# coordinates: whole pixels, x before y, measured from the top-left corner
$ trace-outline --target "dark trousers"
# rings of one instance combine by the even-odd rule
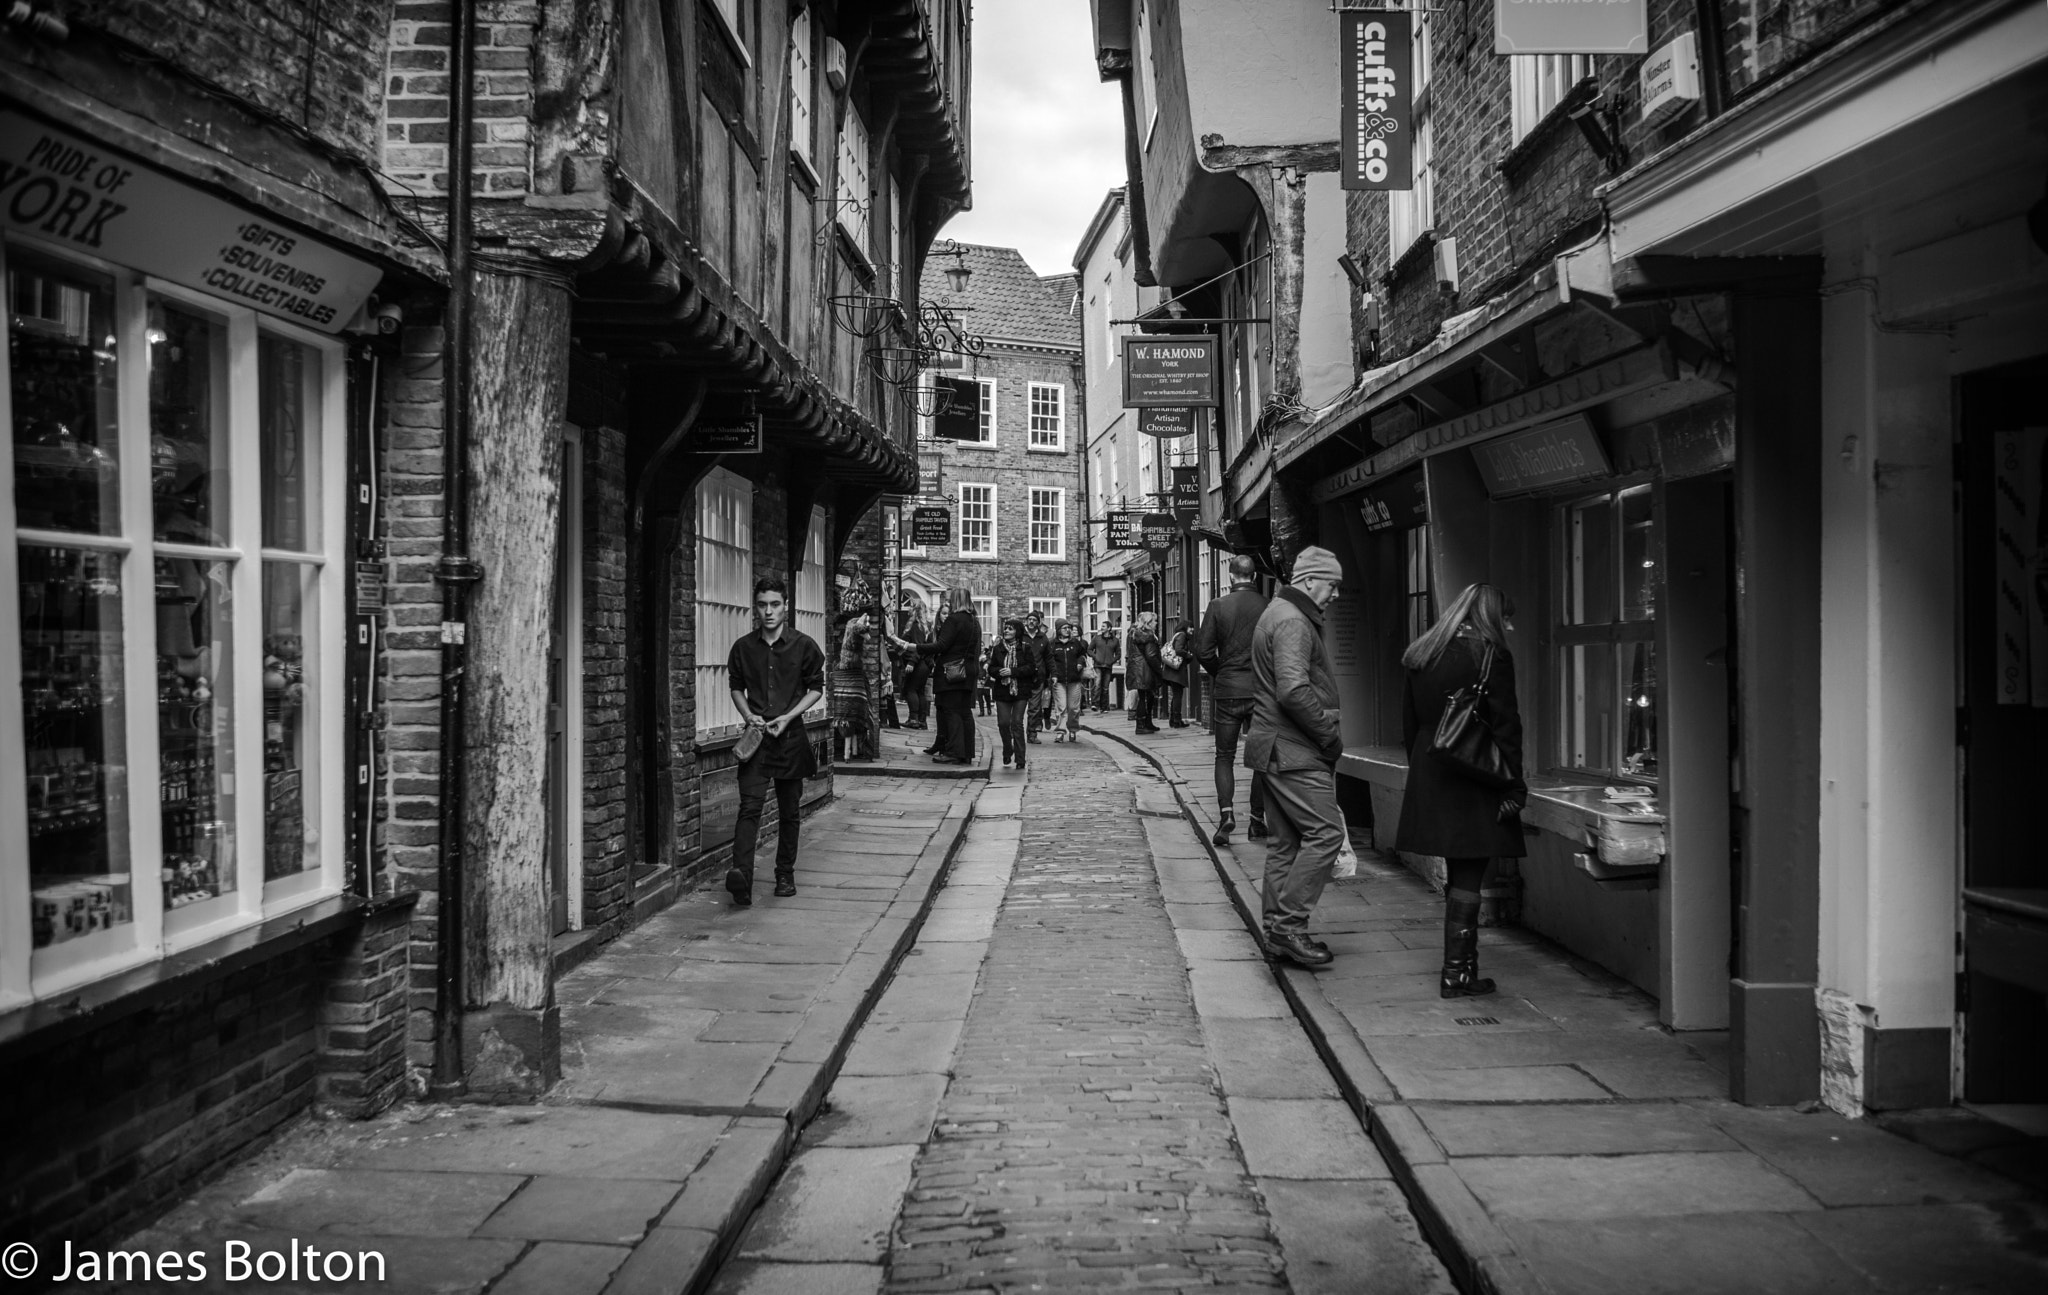
[[[1152,688],[1134,689],[1133,716],[1139,728],[1153,727],[1155,692]]]
[[[1234,802],[1236,762],[1241,735],[1249,725],[1255,702],[1248,698],[1219,699],[1215,700],[1215,752],[1214,779],[1220,812],[1230,812]],[[1252,819],[1264,819],[1264,774],[1255,770],[1251,774],[1249,797],[1249,814]]]
[[[1185,685],[1169,683],[1166,685],[1168,696],[1168,718],[1170,723],[1176,725],[1184,723],[1183,707],[1186,690]]]
[[[779,836],[776,852],[775,867],[778,874],[793,872],[799,845],[801,795],[804,778],[771,778],[749,772],[749,763],[741,765],[738,779],[740,802],[734,840],[733,865],[751,881],[753,876],[757,841],[766,798],[771,784],[777,801]]]
[[[920,683],[906,689],[911,725],[922,726],[928,723],[931,699],[927,684]]]
[[[1002,747],[1003,760],[1007,763],[1013,761],[1022,766],[1025,762],[1026,738],[1024,724],[1024,714],[1029,703],[1026,699],[1012,700],[998,699],[995,704]]]
[[[1119,683],[1113,674],[1106,668],[1101,668],[1097,681],[1094,702],[1097,710],[1104,711],[1120,708],[1121,697]]]
[[[936,693],[939,754],[952,756],[963,761],[972,760],[974,752],[973,694],[965,690],[953,690]]]

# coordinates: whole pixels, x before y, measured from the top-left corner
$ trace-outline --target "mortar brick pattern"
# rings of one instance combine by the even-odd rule
[[[387,184],[395,191],[444,196],[447,191],[451,9],[447,3],[416,3],[401,0],[392,7],[384,90],[381,148]],[[533,46],[542,11],[539,4],[487,0],[476,7],[477,44],[473,82],[474,124],[473,190],[479,197],[508,198],[526,195],[531,188],[529,134],[533,95]]]

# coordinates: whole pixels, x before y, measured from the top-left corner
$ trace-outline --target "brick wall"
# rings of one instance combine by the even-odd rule
[[[406,1036],[410,997],[410,925],[415,896],[408,896],[370,911],[355,934],[339,941],[331,962],[325,968],[315,1039],[317,1058],[315,1104],[324,1114],[366,1118],[388,1107],[404,1092],[406,1079]]]
[[[395,192],[445,193],[449,108],[450,6],[444,2],[418,3],[401,0],[391,7],[387,93],[383,106],[383,167]],[[532,49],[541,14],[540,4],[482,0],[478,5],[474,87],[475,123],[473,190],[480,197],[515,197],[529,192],[529,124],[532,107]]]
[[[996,432],[994,449],[938,442],[956,539],[959,526],[958,486],[962,483],[994,483],[997,488],[996,560],[962,559],[955,544],[927,546],[923,557],[906,552],[903,566],[949,586],[967,585],[979,595],[997,597],[1000,616],[1024,615],[1032,598],[1065,598],[1070,614],[1078,613],[1073,587],[1086,577],[1088,532],[1083,453],[1085,393],[1080,379],[1079,356],[993,349],[977,358],[977,377],[995,380]],[[1030,490],[1033,486],[1062,488],[1065,492],[1064,556],[1058,562],[1028,559]],[[1057,383],[1066,388],[1064,447],[1058,454],[1028,450],[1029,385],[1033,382]],[[1126,490],[1135,489],[1135,472],[1124,477]]]
[[[625,571],[626,488],[624,463],[625,435],[609,426],[585,430],[583,439],[584,607],[583,889],[585,925],[610,924],[630,909],[631,887],[626,835],[626,759],[629,730],[626,710]]]
[[[74,0],[59,7],[70,22],[96,27],[134,43],[365,160],[375,159],[386,40],[393,0],[329,0],[317,5],[288,0]]]

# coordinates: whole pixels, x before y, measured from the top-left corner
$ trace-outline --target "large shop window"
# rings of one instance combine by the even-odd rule
[[[0,678],[20,681],[0,694],[0,1003],[17,1003],[151,960],[342,888],[345,807],[335,789],[343,752],[341,641],[344,461],[342,352],[338,344],[130,272],[56,257],[11,242],[4,247],[7,418],[13,435],[0,486],[0,519],[15,541],[0,548],[0,607]]]
[[[1661,584],[1654,542],[1651,486],[1641,485],[1568,503],[1558,510],[1559,612],[1555,641],[1557,762],[1564,767],[1607,776],[1656,778],[1658,687],[1654,640],[1656,601]]]
[[[804,547],[803,564],[797,576],[795,610],[792,622],[794,628],[810,637],[823,648],[827,640],[825,509],[815,505],[811,511]]]
[[[700,737],[740,727],[743,718],[732,701],[728,663],[731,646],[754,627],[753,601],[752,484],[745,478],[723,468],[712,470],[697,486],[697,589],[695,602],[696,662],[696,729]]]

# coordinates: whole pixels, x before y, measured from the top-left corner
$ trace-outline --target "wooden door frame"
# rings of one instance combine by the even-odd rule
[[[563,729],[562,768],[567,777],[561,800],[563,814],[564,882],[567,891],[568,931],[584,928],[584,832],[581,791],[584,762],[584,636],[582,567],[585,554],[583,523],[584,442],[581,427],[564,422],[559,441],[565,453],[560,491],[561,533],[568,548],[559,561],[565,580],[558,592],[565,640],[561,654],[568,668],[563,687]]]

